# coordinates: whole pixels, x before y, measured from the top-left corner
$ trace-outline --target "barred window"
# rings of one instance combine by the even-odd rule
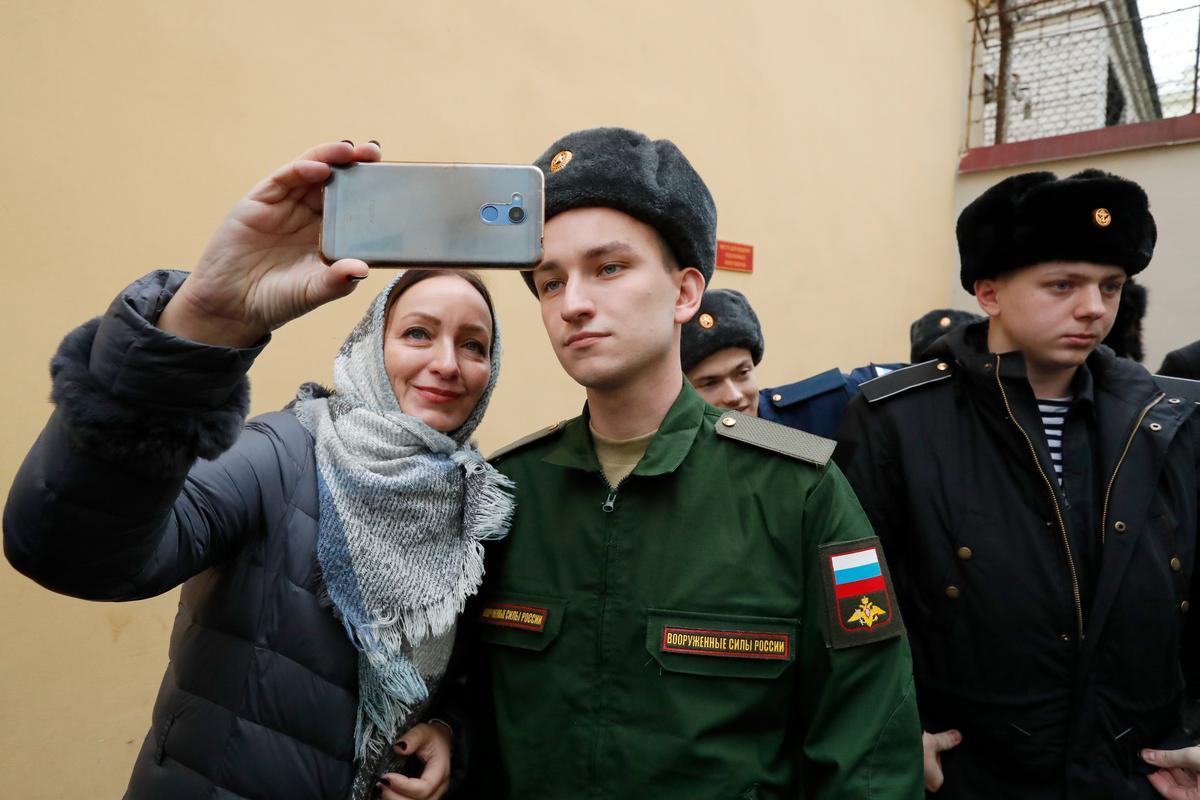
[[[1200,41],[1200,0],[976,0],[972,24],[974,38],[967,143],[971,148],[1030,140],[1197,113],[1197,46]]]

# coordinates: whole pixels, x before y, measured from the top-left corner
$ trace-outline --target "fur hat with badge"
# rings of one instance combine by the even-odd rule
[[[637,131],[613,127],[590,129],[571,133],[554,142],[535,163],[545,174],[545,221],[573,208],[606,207],[621,211],[654,228],[665,240],[680,267],[696,267],[708,283],[715,265],[717,213],[713,199],[703,180],[675,144],[666,139],[652,140]],[[531,271],[521,273],[528,287],[536,294]]]
[[[721,350],[732,347],[741,347],[749,351],[755,366],[761,361],[764,350],[764,341],[759,321],[747,298],[741,292],[731,289],[715,289],[704,292],[698,313],[681,328],[681,365],[685,373],[708,357]]]
[[[1137,183],[1091,168],[1061,180],[1052,172],[1032,172],[1011,176],[988,189],[961,212],[956,229],[961,262],[960,279],[965,290],[973,294],[975,280],[993,278],[1015,269],[1051,261],[1079,261],[1123,267],[1130,277],[1148,266],[1156,241],[1156,227],[1146,194]]]

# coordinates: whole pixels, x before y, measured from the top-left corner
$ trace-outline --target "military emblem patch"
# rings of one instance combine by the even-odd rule
[[[531,606],[505,603],[497,603],[486,606],[480,614],[480,622],[485,624],[513,628],[540,633],[544,631],[549,613],[548,609]]]
[[[890,575],[878,539],[873,537],[854,541],[829,544],[819,548],[830,627],[830,644],[837,649],[900,636],[904,629],[895,601]]]

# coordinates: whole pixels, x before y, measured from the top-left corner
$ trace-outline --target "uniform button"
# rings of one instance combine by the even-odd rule
[[[1118,533],[1123,533],[1127,530],[1127,526],[1125,522],[1119,520],[1114,523],[1113,528]]]
[[[721,419],[722,424],[727,427],[732,427],[736,424],[736,420],[732,417],[726,416]]]
[[[948,369],[948,365],[944,362],[940,362],[936,365],[936,369],[940,371],[945,371]]]
[[[782,395],[777,393],[772,395],[772,400],[776,402],[778,402],[782,400]]]
[[[939,327],[946,328],[950,326],[952,322],[951,318],[947,316],[944,316],[939,319]]]
[[[1149,426],[1150,430],[1156,432],[1161,431],[1162,425],[1158,423],[1151,423]]]
[[[1189,601],[1185,600],[1181,602],[1180,607],[1181,611],[1185,613],[1189,610],[1190,606]]]
[[[1173,571],[1178,572],[1181,570],[1182,564],[1181,559],[1177,557],[1172,557],[1169,563],[1170,567]]]
[[[962,560],[969,560],[973,557],[973,552],[970,547],[964,546],[958,549],[957,553],[958,557]]]
[[[1071,640],[1070,636],[1068,634],[1064,633],[1060,635],[1060,639],[1065,642],[1070,642]]]
[[[946,587],[945,592],[946,596],[950,599],[955,599],[959,597],[960,591],[958,587],[954,585],[950,585]]]
[[[1182,403],[1180,398],[1170,398],[1169,400],[1168,398],[1168,403],[1174,405]]]

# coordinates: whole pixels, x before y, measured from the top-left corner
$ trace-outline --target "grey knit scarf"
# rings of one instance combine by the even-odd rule
[[[434,675],[423,677],[412,657],[423,641],[450,635],[467,598],[478,589],[484,572],[482,541],[505,536],[514,510],[510,481],[491,467],[469,439],[484,414],[500,368],[500,337],[494,316],[488,385],[465,424],[446,435],[401,410],[385,370],[383,349],[386,307],[393,280],[346,339],[335,360],[332,395],[309,383],[302,387],[292,408],[315,441],[319,502],[318,558],[327,593],[359,654],[359,710],[354,741],[359,767],[354,789],[373,786],[372,772],[431,693],[426,679],[440,680],[446,664],[441,658]]]

